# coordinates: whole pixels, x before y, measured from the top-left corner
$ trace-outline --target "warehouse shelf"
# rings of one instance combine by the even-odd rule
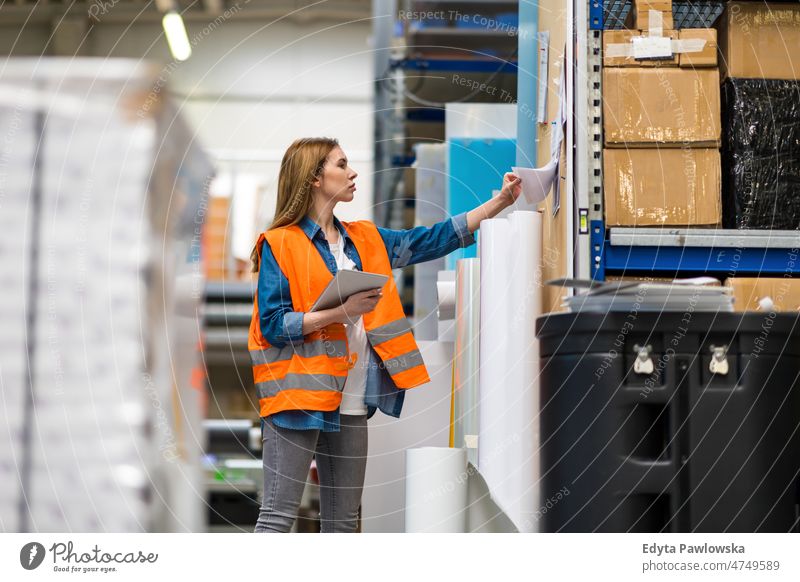
[[[617,227],[609,229],[609,241],[612,246],[650,246],[735,248],[796,249],[800,248],[800,231],[708,229],[694,228],[683,229],[666,227],[662,228],[626,228]]]
[[[247,329],[231,328],[222,328],[216,329],[212,328],[205,331],[205,345],[207,349],[224,347],[222,348],[238,349],[243,346],[247,346],[249,332]]]
[[[243,301],[252,302],[253,297],[256,287],[255,283],[236,281],[209,281],[205,283],[204,295],[207,302],[223,301],[221,302],[239,302]]]
[[[413,164],[415,160],[415,156],[394,156],[392,159],[392,165],[395,167],[409,167]]]
[[[417,0],[414,5],[419,9],[432,9],[436,6],[446,7],[452,9],[459,5],[472,9],[477,5],[488,11],[498,12],[505,11],[516,11],[518,7],[518,0],[423,0]]]
[[[610,272],[639,271],[672,273],[724,275],[728,277],[745,275],[778,274],[789,276],[800,274],[800,264],[797,260],[797,249],[754,247],[739,248],[728,246],[683,247],[679,246],[652,246],[640,245],[620,246],[606,244],[602,265],[606,275]]]
[[[575,276],[602,280],[607,273],[636,272],[642,274],[646,272],[719,275],[730,276],[756,274],[800,275],[800,266],[797,262],[797,250],[800,246],[800,231],[785,231],[685,228],[670,227],[648,228],[605,228],[603,208],[602,30],[621,27],[631,8],[632,0],[576,0],[578,46],[586,47],[577,55],[578,73],[575,77],[576,118],[590,130],[579,135],[575,155],[578,210],[574,219],[579,226],[576,239]],[[713,26],[724,10],[725,3],[717,0],[691,1],[673,0],[673,15],[676,29]]]
[[[205,304],[202,309],[203,320],[207,326],[230,325],[236,326],[241,325],[248,326],[252,315],[253,309],[251,302],[243,303],[215,303]]]
[[[692,28],[704,28],[711,27],[723,12],[726,2],[719,0],[673,0],[673,19],[675,29]],[[592,11],[595,16],[602,15],[601,28],[607,30],[624,28],[625,21],[632,8],[632,0],[592,0],[591,2],[594,6]]]
[[[492,73],[496,72],[517,74],[517,62],[500,59],[484,59],[432,58],[404,58],[390,61],[390,66],[395,69],[400,69],[410,71],[437,71],[483,73]]]
[[[800,231],[774,231],[707,229],[633,228],[611,228],[603,251],[602,267],[605,272],[644,271],[690,274],[706,273],[725,276],[766,274],[790,276],[800,274],[800,262],[797,257],[800,250]]]
[[[405,119],[409,121],[419,121],[443,123],[445,120],[445,113],[444,109],[429,108],[429,109],[421,108],[423,109],[410,109],[406,111]]]
[[[590,272],[592,278],[602,281],[607,273],[634,272],[649,272],[722,275],[727,277],[764,274],[790,276],[800,275],[800,262],[797,257],[800,250],[800,231],[738,230],[730,229],[626,228],[610,228],[607,235],[602,221],[592,221]]]
[[[503,38],[516,38],[515,28],[488,28],[466,27],[423,27],[409,30],[409,35],[418,36],[426,35],[431,36],[457,37],[466,36],[472,38],[482,37]]]
[[[412,143],[438,139],[427,131],[419,135],[409,128],[415,123],[442,123],[444,119],[443,101],[475,100],[474,88],[447,82],[454,75],[474,75],[476,80],[483,82],[481,76],[516,75],[518,71],[517,58],[518,0],[491,2],[481,0],[401,0],[396,3],[395,20],[390,27],[379,27],[375,37],[376,61],[376,98],[375,121],[376,137],[374,202],[379,214],[374,217],[378,225],[396,228],[412,226],[405,223],[405,190],[399,187],[403,178],[402,170],[414,162]],[[419,14],[436,10],[444,11],[442,18],[427,17],[411,19],[399,14],[403,12]],[[479,95],[478,101],[485,100],[485,95]],[[443,126],[439,139],[444,140]],[[401,27],[403,38],[397,38]],[[426,77],[428,72],[440,74]],[[477,16],[481,17],[477,23],[472,20]]]

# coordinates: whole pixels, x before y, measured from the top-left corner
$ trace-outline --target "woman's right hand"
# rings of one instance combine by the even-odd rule
[[[344,319],[343,323],[353,324],[360,316],[373,310],[382,297],[382,289],[373,289],[351,295],[340,307]]]

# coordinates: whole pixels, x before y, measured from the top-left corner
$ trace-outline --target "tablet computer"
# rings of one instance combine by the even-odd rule
[[[336,307],[345,302],[348,297],[356,293],[383,287],[388,280],[388,276],[372,273],[350,270],[339,270],[336,275],[330,282],[309,311],[313,312]]]

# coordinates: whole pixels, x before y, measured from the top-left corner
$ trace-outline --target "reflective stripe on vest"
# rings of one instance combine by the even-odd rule
[[[273,397],[283,390],[298,389],[317,391],[325,390],[339,392],[343,390],[347,376],[336,376],[325,374],[286,374],[282,379],[263,382],[259,382],[255,384],[259,399]]]
[[[323,355],[334,357],[344,357],[348,355],[346,341],[317,339],[317,340],[301,343],[294,345],[288,345],[282,348],[272,347],[273,346],[254,350],[250,350],[250,355],[253,366],[275,363],[281,361],[289,360],[296,354],[306,358]]]

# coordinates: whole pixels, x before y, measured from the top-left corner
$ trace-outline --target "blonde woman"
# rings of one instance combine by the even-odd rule
[[[516,200],[521,191],[520,180],[512,174],[505,174],[500,195],[469,212],[451,218],[433,226],[401,230],[378,228],[370,221],[342,222],[333,215],[336,204],[354,200],[357,175],[336,139],[306,138],[295,141],[286,151],[280,167],[277,205],[273,224],[259,237],[252,254],[253,270],[260,273],[248,341],[262,423],[264,496],[255,532],[289,532],[294,522],[312,459],[315,455],[320,483],[321,531],[326,532],[355,532],[366,467],[368,418],[377,410],[399,418],[406,390],[430,381],[407,320],[392,275],[392,269],[438,258],[472,244],[481,220],[493,217]],[[351,295],[341,306],[311,313],[309,308],[339,269],[352,269],[388,275],[385,287]]]

